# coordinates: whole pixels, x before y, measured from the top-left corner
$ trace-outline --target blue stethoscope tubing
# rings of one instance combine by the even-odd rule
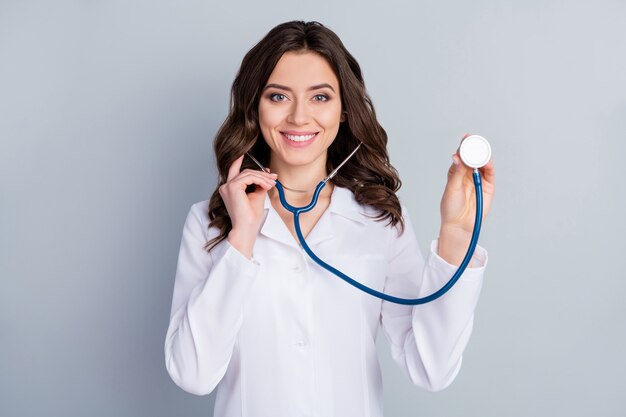
[[[303,249],[312,260],[325,269],[357,288],[371,295],[393,303],[405,305],[419,305],[428,303],[437,299],[445,294],[453,287],[467,267],[471,260],[478,241],[482,222],[483,202],[481,177],[478,169],[474,169],[473,174],[473,180],[475,188],[476,204],[476,214],[473,232],[467,252],[463,260],[454,274],[445,285],[435,292],[427,296],[413,299],[408,299],[396,297],[377,291],[364,285],[333,267],[322,260],[314,253],[308,245],[302,233],[299,220],[299,215],[309,211],[314,208],[317,203],[318,198],[321,191],[326,184],[326,180],[322,180],[317,186],[315,190],[311,201],[308,205],[301,207],[290,206],[285,197],[283,185],[276,179],[276,186],[282,206],[293,214],[294,218],[294,225],[298,239]]]

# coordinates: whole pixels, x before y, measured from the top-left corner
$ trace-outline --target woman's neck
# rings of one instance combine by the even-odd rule
[[[270,168],[271,172],[276,173],[281,184],[286,188],[285,193],[287,199],[301,202],[306,200],[307,203],[312,198],[314,190],[321,180],[323,180],[328,174],[326,170],[326,161],[321,159],[310,164],[294,166],[280,163],[280,161],[270,161]],[[328,184],[322,191],[320,197],[329,196],[333,187]],[[302,190],[307,192],[295,192],[291,190]]]
[[[270,171],[277,174],[280,182],[291,189],[304,190],[314,189],[320,181],[327,176],[325,159],[321,158],[306,165],[290,165],[282,163],[282,161],[270,160]]]

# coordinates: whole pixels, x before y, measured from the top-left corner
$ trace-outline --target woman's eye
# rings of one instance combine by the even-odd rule
[[[275,101],[282,101],[286,98],[284,94],[276,93],[274,93],[270,95],[270,100]]]
[[[319,101],[327,101],[328,99],[329,98],[325,95],[323,94],[319,94],[314,96],[314,100]]]

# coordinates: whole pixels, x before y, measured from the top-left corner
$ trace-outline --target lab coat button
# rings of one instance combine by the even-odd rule
[[[305,347],[307,344],[305,340],[299,340],[296,342],[296,346],[301,347]]]

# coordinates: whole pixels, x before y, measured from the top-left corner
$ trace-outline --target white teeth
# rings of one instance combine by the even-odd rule
[[[317,134],[301,135],[293,135],[285,134],[286,137],[291,140],[297,142],[301,142],[309,140],[315,136]]]

